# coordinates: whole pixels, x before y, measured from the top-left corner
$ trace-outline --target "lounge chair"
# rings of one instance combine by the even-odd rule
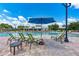
[[[14,35],[10,33],[8,33],[10,37],[7,42],[7,45],[9,41],[10,43],[15,41],[19,41],[19,37],[12,36]]]
[[[32,45],[34,42],[37,46],[39,44],[39,40],[38,39],[33,37],[32,34],[28,34],[28,42],[30,45],[30,50]]]
[[[23,35],[25,34],[22,33],[19,33],[20,39],[21,42],[25,42],[27,45],[28,41],[27,39],[29,39]]]
[[[61,33],[56,36],[57,37],[51,36],[52,37],[53,37],[55,41],[58,41],[62,43],[64,40],[63,41],[64,37],[64,32]]]
[[[36,43],[40,42],[39,41],[39,39],[34,37],[33,36],[32,34],[28,34],[29,39],[27,39],[33,42]]]

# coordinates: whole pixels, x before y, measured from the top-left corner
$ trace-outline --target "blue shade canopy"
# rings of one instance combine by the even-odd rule
[[[40,24],[46,24],[55,22],[54,18],[48,18],[50,17],[46,18],[29,18],[29,23]]]

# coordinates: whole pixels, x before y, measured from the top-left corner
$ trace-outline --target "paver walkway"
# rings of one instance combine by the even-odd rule
[[[51,39],[44,39],[45,43],[46,44],[42,46],[38,45],[40,46],[33,45],[31,50],[29,50],[28,44],[27,46],[23,45],[23,50],[21,51],[22,50],[18,50],[20,51],[16,50],[16,56],[79,56],[79,39],[77,38],[72,37],[74,38],[69,38],[70,42],[68,43],[64,43],[62,44]],[[10,53],[9,49],[9,45],[7,45],[7,42],[6,42],[8,38],[2,37],[4,38],[0,38],[0,56],[14,56],[12,55],[14,54]],[[76,41],[75,42],[75,40],[76,40]]]

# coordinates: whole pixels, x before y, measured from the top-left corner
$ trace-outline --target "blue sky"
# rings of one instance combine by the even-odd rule
[[[16,24],[19,20],[20,21],[24,20],[23,23],[26,19],[27,22],[28,17],[43,17],[41,16],[46,17],[52,17],[59,23],[64,23],[65,17],[65,7],[60,3],[4,3],[0,4],[0,21],[4,21],[2,20],[7,21],[8,19],[8,22],[14,22],[15,21]],[[72,4],[70,8],[69,6],[69,12],[68,19],[71,21],[79,21],[79,4]],[[13,20],[11,20],[12,18]]]

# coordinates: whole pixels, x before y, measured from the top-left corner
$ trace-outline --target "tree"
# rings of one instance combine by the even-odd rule
[[[59,25],[57,24],[51,24],[53,25],[49,25],[48,28],[50,30],[55,30],[55,31],[59,29]]]
[[[18,26],[18,29],[24,29],[26,27],[24,26]]]
[[[5,29],[12,29],[13,27],[11,25],[2,23],[1,25],[0,23],[0,28]]]
[[[28,29],[29,27],[30,26],[25,26],[25,29]]]
[[[79,30],[79,22],[73,22],[69,24],[68,29],[71,30]]]
[[[52,29],[56,31],[57,30],[59,29],[59,25],[57,24],[52,25],[53,28]]]
[[[48,30],[51,30],[52,26],[50,25],[48,25]]]

